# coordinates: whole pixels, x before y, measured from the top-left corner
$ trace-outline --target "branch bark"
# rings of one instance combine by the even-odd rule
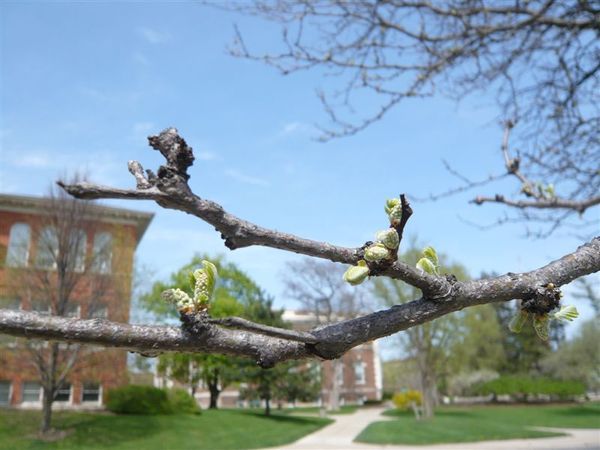
[[[600,236],[575,251],[541,268],[525,273],[509,273],[499,277],[474,281],[453,283],[446,298],[434,300],[423,298],[361,317],[319,327],[307,334],[308,338],[303,340],[301,335],[285,336],[285,329],[279,338],[273,336],[272,330],[253,328],[249,331],[230,330],[209,321],[193,323],[191,329],[186,319],[181,327],[128,325],[99,319],[85,320],[39,315],[31,312],[0,310],[0,332],[19,337],[60,341],[123,348],[148,355],[167,351],[216,353],[246,356],[255,359],[260,366],[269,367],[286,360],[317,357],[327,359],[335,359],[357,345],[407,329],[469,306],[494,302],[532,298],[539,289],[552,282],[557,288],[577,278],[600,270]],[[240,327],[240,322],[234,320],[230,325]]]

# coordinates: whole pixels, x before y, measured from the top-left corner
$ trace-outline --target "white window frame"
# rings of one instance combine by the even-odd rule
[[[361,361],[357,361],[353,363],[355,382],[355,384],[359,385],[363,385],[366,384],[366,366],[365,362]]]
[[[48,270],[56,270],[59,247],[58,235],[55,227],[49,226],[45,226],[41,231],[38,237],[37,243],[35,264],[37,268]],[[44,261],[39,261],[42,254],[52,257],[51,264],[46,265]],[[56,248],[51,247],[56,243]],[[56,242],[50,242],[54,240]]]
[[[8,395],[6,403],[3,403],[0,399],[0,407],[9,406],[10,406],[13,392],[13,382],[10,380],[0,380],[0,383],[8,383]]]
[[[41,404],[42,400],[43,390],[41,383],[36,381],[23,381],[22,384],[21,400],[21,404],[25,406],[36,406],[40,404]],[[27,383],[35,383],[39,385],[38,399],[36,400],[25,400],[25,395],[26,387],[25,387]]]
[[[88,313],[88,318],[91,319],[108,319],[108,307],[106,304],[102,303],[97,305],[93,307],[89,309],[91,309]],[[103,314],[100,313],[103,311]]]
[[[82,404],[91,405],[93,404],[102,405],[103,390],[102,385],[101,383],[83,382],[81,386],[81,402]],[[84,400],[84,396],[86,391],[85,386],[87,384],[97,384],[98,386],[98,399],[96,400]]]
[[[25,267],[28,265],[31,245],[31,228],[27,223],[17,222],[11,226],[9,234],[9,239],[5,264],[9,267]],[[24,237],[16,235],[20,229],[26,230],[26,242],[15,242],[16,239],[21,239]],[[24,252],[24,255],[20,254]],[[17,254],[15,258],[15,253]]]
[[[73,400],[73,387],[72,383],[69,383],[65,382],[61,388],[56,391],[55,396],[54,402],[55,402],[62,405],[68,404],[72,404]],[[67,400],[58,400],[58,395],[60,391],[66,391],[65,386],[65,384],[68,384],[69,396]]]
[[[69,255],[69,259],[73,258],[74,260],[71,264],[72,270],[78,272],[82,272],[85,270],[85,266],[87,253],[87,234],[84,229],[71,230],[69,247],[71,252],[73,253]],[[78,243],[77,247],[74,246]]]
[[[93,260],[92,264],[93,272],[101,274],[110,274],[112,271],[113,247],[113,235],[109,232],[100,232],[95,234],[93,244],[92,256]]]

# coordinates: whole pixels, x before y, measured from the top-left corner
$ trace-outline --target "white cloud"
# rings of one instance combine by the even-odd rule
[[[217,159],[218,157],[214,152],[206,151],[200,151],[195,155],[197,160],[206,161],[212,161]]]
[[[314,127],[312,125],[301,122],[295,121],[284,124],[281,130],[277,133],[277,137],[286,137],[292,135],[302,134],[306,134],[310,133],[314,131]]]
[[[171,35],[169,33],[163,32],[147,27],[138,27],[137,31],[148,43],[153,44],[162,44],[167,42],[171,39]]]
[[[143,139],[153,132],[151,131],[154,130],[155,126],[154,122],[145,122],[137,122],[133,124],[132,129],[132,134],[135,140]]]
[[[17,156],[9,158],[9,162],[12,166],[17,167],[40,168],[40,169],[51,168],[57,168],[58,166],[55,160],[47,154],[41,153],[21,153]]]
[[[246,175],[237,170],[233,169],[227,169],[224,173],[225,175],[230,177],[239,182],[252,185],[267,187],[271,185],[267,180],[260,178]]]

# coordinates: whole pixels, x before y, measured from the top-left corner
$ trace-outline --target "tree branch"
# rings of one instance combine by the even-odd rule
[[[140,199],[153,200],[162,207],[183,211],[197,217],[213,226],[220,232],[226,246],[231,250],[256,245],[270,247],[347,264],[354,265],[361,259],[360,248],[347,248],[303,238],[294,235],[265,228],[237,217],[225,211],[222,206],[212,201],[200,198],[191,191],[188,184],[189,177],[186,170],[193,160],[192,150],[178,134],[176,129],[170,127],[159,134],[148,138],[151,144],[164,154],[170,155],[167,165],[159,168],[157,177],[153,175],[144,179],[142,164],[136,161],[130,161],[128,165],[136,180],[137,189],[129,190],[103,186],[84,182],[72,184],[58,183],[62,188],[75,197],[82,199]],[[424,273],[402,262],[396,262],[384,272],[387,276],[402,280],[421,289],[426,297],[435,298],[445,294],[449,288],[445,280]],[[412,212],[409,204],[404,197],[403,206],[403,221],[400,228],[400,234]],[[179,159],[184,160],[186,165],[174,169],[172,164]]]
[[[541,268],[521,274],[509,273],[499,277],[467,282],[454,282],[446,297],[435,300],[423,298],[357,318],[319,327],[306,334],[305,339],[289,335],[289,330],[281,330],[278,337],[273,337],[273,327],[254,326],[250,321],[242,325],[253,332],[232,330],[220,327],[219,322],[229,325],[240,325],[238,318],[231,318],[231,322],[200,319],[188,315],[182,316],[183,322],[182,327],[128,325],[99,319],[85,320],[51,316],[42,316],[31,312],[0,310],[0,332],[18,337],[61,341],[123,348],[149,355],[167,351],[216,353],[245,356],[255,359],[262,367],[269,367],[281,361],[314,357],[329,359],[337,358],[353,347],[415,326],[469,306],[515,299],[533,299],[538,291],[551,283],[557,288],[581,276],[600,271],[600,236],[575,251]]]

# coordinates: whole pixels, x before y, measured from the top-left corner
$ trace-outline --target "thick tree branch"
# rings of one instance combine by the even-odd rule
[[[84,320],[40,315],[23,311],[0,310],[0,332],[19,337],[62,341],[123,348],[147,354],[153,354],[164,351],[217,353],[249,356],[265,367],[290,359],[301,359],[315,356],[328,359],[336,358],[357,345],[407,329],[469,306],[515,299],[533,299],[539,290],[550,283],[559,287],[581,276],[600,271],[600,236],[575,251],[541,268],[525,273],[509,273],[499,277],[474,281],[453,283],[447,297],[434,300],[424,298],[361,317],[319,327],[306,334],[307,340],[299,336],[285,336],[289,330],[281,330],[280,337],[273,337],[272,326],[267,330],[244,322],[243,326],[253,332],[230,330],[216,324],[240,325],[239,320],[233,318],[231,323],[200,319],[195,322],[186,316],[182,327],[128,325],[98,319]]]
[[[185,170],[192,164],[193,158],[192,150],[178,134],[176,129],[170,127],[158,135],[149,137],[149,143],[163,154],[169,154],[167,165],[159,168],[157,177],[149,171],[147,180],[143,174],[143,168],[139,162],[130,161],[128,165],[130,171],[135,177],[138,188],[130,190],[109,187],[82,182],[71,184],[58,183],[70,194],[81,199],[105,199],[110,198],[155,200],[161,207],[183,211],[197,217],[213,226],[220,232],[226,246],[231,250],[256,245],[280,249],[336,262],[354,265],[361,259],[360,248],[347,248],[303,238],[294,235],[265,228],[235,216],[225,211],[222,206],[212,201],[200,198],[190,190],[188,183],[189,176]],[[385,270],[385,275],[402,280],[421,289],[426,297],[435,298],[446,294],[449,288],[443,279],[433,277],[401,262],[397,262]],[[413,211],[404,197],[403,204],[404,216],[399,228],[400,234]],[[186,163],[174,169],[174,161],[182,160]]]

